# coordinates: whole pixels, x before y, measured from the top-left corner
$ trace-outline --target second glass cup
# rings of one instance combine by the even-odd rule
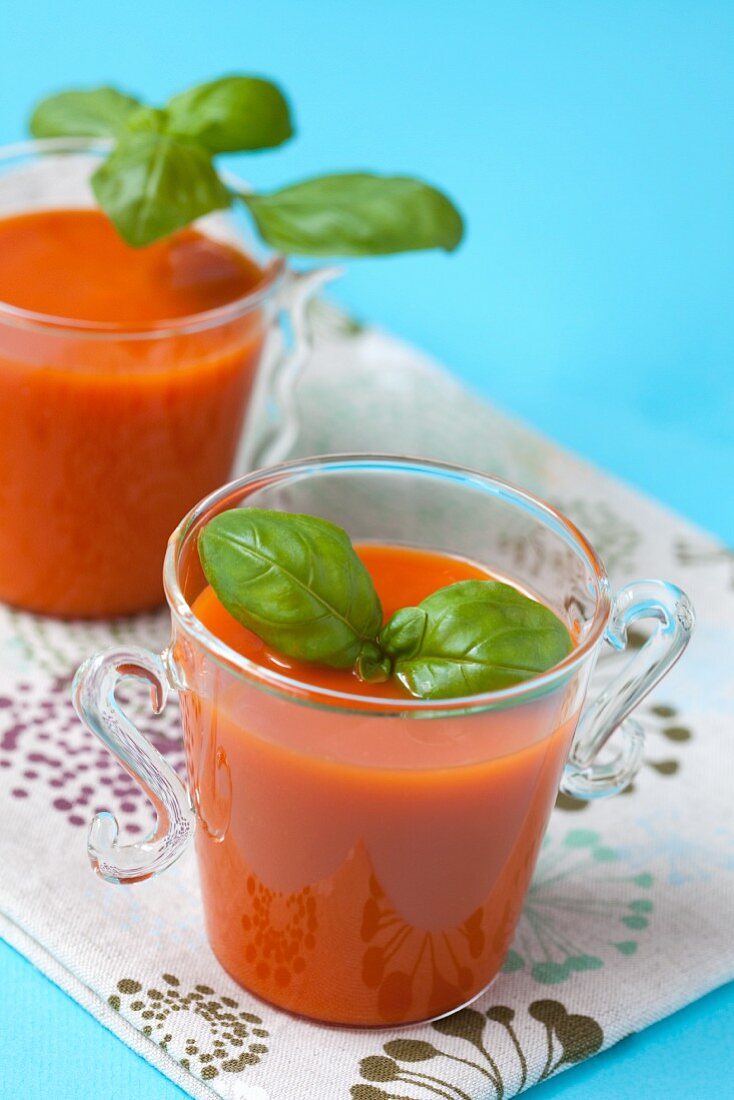
[[[591,546],[570,521],[533,496],[477,472],[415,460],[362,456],[305,460],[254,473],[209,496],[184,519],[169,541],[164,580],[172,621],[171,645],[160,655],[131,646],[90,657],[74,681],[78,714],[142,786],[159,812],[157,830],[144,843],[121,845],[113,816],[98,814],[91,828],[88,851],[96,872],[112,883],[136,882],[168,867],[195,833],[209,939],[221,964],[243,987],[285,1009],[325,1022],[372,1027],[423,1020],[451,1012],[475,998],[498,973],[512,939],[557,791],[585,798],[614,794],[628,783],[641,763],[642,729],[627,715],[681,654],[693,626],[692,608],[682,591],[662,581],[640,581],[611,596],[605,570]],[[366,697],[309,685],[250,662],[207,630],[191,609],[205,586],[196,541],[202,526],[225,509],[252,507],[318,514],[346,528],[355,543],[401,544],[467,558],[544,602],[568,627],[577,642],[567,659],[543,675],[499,692],[442,701]],[[151,683],[156,711],[162,709],[171,686],[180,696],[187,759],[188,789],[126,717],[115,700],[116,684],[131,675]],[[604,640],[623,649],[630,622],[652,619],[654,631],[628,667],[593,703],[585,702],[589,678]],[[617,727],[613,756],[598,756]]]
[[[307,297],[333,273],[322,270],[296,275],[280,256],[261,259],[262,277],[245,296],[204,312],[147,322],[111,322],[52,316],[0,301],[0,601],[34,612],[70,617],[106,617],[145,610],[163,602],[161,571],[167,537],[180,516],[205,494],[234,475],[243,422],[248,411],[262,436],[263,423],[272,420],[273,435],[255,455],[250,431],[238,463],[241,470],[285,456],[293,437],[292,380],[305,352],[303,312]],[[97,141],[66,139],[27,143],[0,151],[0,218],[12,218],[45,211],[66,212],[95,207],[88,180],[108,147]],[[232,216],[217,214],[196,223],[204,238],[229,244],[246,255],[255,253]],[[294,337],[288,353],[268,360],[270,368],[263,379],[263,362],[282,315]],[[70,246],[68,264],[72,271],[76,259]],[[13,264],[12,256],[1,256],[0,263]]]

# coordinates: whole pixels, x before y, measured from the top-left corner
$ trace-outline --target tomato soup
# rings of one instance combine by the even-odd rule
[[[267,326],[262,309],[211,312],[241,300],[262,282],[263,272],[239,250],[189,229],[142,250],[127,247],[102,212],[91,209],[49,209],[0,219],[0,451],[0,600],[31,610],[67,616],[102,616],[139,611],[162,601],[161,569],[168,533],[195,501],[229,478]],[[30,311],[36,319],[12,310]]]
[[[292,661],[269,649],[225,611],[209,587],[194,600],[193,612],[210,631],[251,661],[302,681],[292,696],[215,669],[182,640],[174,644],[174,657],[187,679],[181,695],[190,784],[198,813],[197,845],[209,936],[218,959],[237,981],[266,1000],[302,1015],[342,1024],[379,1025],[426,1019],[449,1011],[474,998],[497,974],[510,944],[558,785],[577,717],[578,699],[561,689],[514,707],[427,717],[399,710],[408,697],[399,684],[364,685],[350,673]],[[356,548],[373,577],[386,616],[455,581],[489,576],[482,568],[461,559],[405,547],[366,545]],[[345,693],[351,697],[328,707],[313,697],[313,687]],[[390,715],[369,706],[375,697],[395,697]]]

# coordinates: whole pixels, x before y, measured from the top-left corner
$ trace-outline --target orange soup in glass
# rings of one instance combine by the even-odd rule
[[[343,735],[350,745],[346,759],[334,754],[333,731],[318,712],[300,709],[280,717],[278,741],[251,735],[247,697],[209,711],[183,696],[185,729],[196,731],[215,728],[243,796],[230,808],[227,833],[212,844],[200,833],[202,878],[212,949],[237,981],[262,997],[310,1017],[366,1023],[436,1016],[476,995],[503,963],[568,753],[575,717],[541,702],[496,722],[453,719],[450,749],[441,737],[416,738],[415,722],[408,738],[387,732],[377,751],[357,741],[373,741],[355,713]],[[193,604],[193,612],[210,632],[247,659],[310,685],[315,703],[321,689],[388,700],[397,708],[408,696],[399,683],[367,684],[352,673],[284,658],[232,618],[207,586]],[[486,571],[461,558],[402,546],[363,545],[355,548],[372,575],[386,618],[401,607],[414,605],[443,586],[467,579],[491,579]],[[208,794],[205,814],[220,819],[227,795],[215,785]],[[203,741],[195,733],[188,744],[192,759],[198,759]],[[491,735],[495,756],[482,760],[482,743]],[[457,763],[456,740],[462,741],[466,764]],[[501,915],[488,935],[486,913]],[[267,806],[278,791],[277,815]],[[311,853],[304,887],[304,853]]]
[[[124,245],[105,215],[94,207],[88,181],[102,153],[90,143],[66,140],[31,143],[0,153],[0,515],[0,600],[27,610],[68,617],[112,616],[144,610],[162,602],[161,570],[167,536],[182,514],[204,495],[231,476],[253,387],[282,295],[286,268],[281,258],[260,264],[248,255],[222,214],[141,250]]]
[[[169,541],[164,580],[173,623],[170,646],[160,655],[133,646],[90,657],[77,674],[73,694],[79,715],[147,791],[158,812],[157,828],[144,844],[122,844],[112,815],[98,814],[90,830],[89,851],[94,869],[110,883],[135,882],[165,869],[184,849],[194,831],[209,939],[222,967],[251,992],[289,1011],[327,1022],[360,1026],[394,1025],[437,1017],[465,1005],[485,989],[500,969],[514,932],[558,787],[580,797],[599,797],[623,789],[641,762],[642,730],[627,714],[684,650],[693,619],[685,594],[661,581],[637,582],[612,598],[603,565],[571,522],[535,497],[476,472],[414,460],[363,456],[306,460],[255,473],[211,495],[187,516]],[[491,577],[503,580],[551,608],[575,639],[571,653],[551,670],[508,688],[462,698],[427,700],[412,697],[399,686],[362,684],[349,673],[290,660],[275,652],[229,616],[205,581],[197,549],[198,534],[211,519],[227,509],[252,507],[324,516],[346,529],[373,578],[386,615],[460,579]],[[117,681],[132,674],[151,683],[159,710],[170,686],[179,693],[187,760],[187,788],[113,701]],[[598,701],[585,704],[589,675],[605,638],[622,648],[628,623],[647,616],[656,624],[649,641]],[[597,755],[619,725],[614,759],[598,762]]]

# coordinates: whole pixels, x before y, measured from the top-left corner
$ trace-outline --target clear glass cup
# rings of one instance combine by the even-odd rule
[[[200,231],[241,248],[263,265],[264,280],[246,296],[208,312],[138,326],[51,317],[0,302],[0,595],[2,601],[33,611],[64,616],[108,616],[142,611],[163,601],[161,574],[167,537],[179,518],[203,496],[237,473],[285,456],[295,433],[293,382],[307,351],[304,309],[307,298],[333,273],[322,270],[295,275],[282,257],[262,254],[235,217],[218,213],[195,223]],[[37,210],[95,206],[88,179],[109,147],[103,142],[67,139],[25,143],[0,150],[0,218]],[[290,338],[275,356],[270,345],[283,318]],[[257,453],[253,449],[255,433],[248,428],[238,457],[247,412],[261,442]]]
[[[89,832],[89,855],[94,869],[110,883],[137,882],[167,868],[195,835],[208,932],[214,952],[233,978],[257,995],[290,1011],[332,1023],[372,1026],[422,1020],[450,1012],[474,999],[495,977],[508,950],[558,788],[584,799],[613,795],[629,783],[641,763],[642,729],[628,714],[682,653],[694,623],[689,599],[676,587],[659,580],[636,581],[612,597],[603,564],[573,523],[537,498],[488,476],[454,467],[404,458],[360,457],[306,459],[255,473],[211,494],[182,521],[169,541],[163,577],[173,625],[170,644],[162,654],[131,646],[99,653],[80,667],[73,694],[79,715],[141,785],[157,809],[158,827],[144,843],[121,844],[115,817],[98,813]],[[319,514],[345,527],[356,543],[375,542],[427,548],[470,559],[543,601],[566,623],[578,641],[570,656],[544,675],[501,691],[442,702],[357,696],[304,684],[249,662],[208,631],[191,610],[205,584],[195,543],[201,527],[223,510],[248,506]],[[122,711],[114,698],[117,683],[130,675],[150,682],[155,711],[162,710],[170,687],[179,694],[188,771],[188,789]],[[590,674],[603,643],[622,649],[630,623],[651,620],[651,637],[599,699],[585,702]]]

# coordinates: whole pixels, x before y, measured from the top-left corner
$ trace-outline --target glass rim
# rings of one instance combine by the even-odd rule
[[[240,317],[261,305],[279,288],[288,271],[286,256],[275,253],[263,267],[263,277],[250,292],[215,308],[174,318],[163,318],[144,323],[81,320],[26,309],[0,299],[0,321],[20,328],[38,330],[56,335],[90,339],[141,340],[157,339],[201,331],[227,323]],[[56,153],[104,153],[112,147],[112,141],[105,139],[88,137],[33,139],[0,146],[0,169],[11,159]],[[247,185],[231,173],[222,173],[244,189]]]
[[[261,689],[294,703],[338,712],[386,717],[435,717],[492,710],[544,696],[570,678],[602,639],[611,611],[611,590],[605,567],[591,544],[571,520],[541,498],[509,482],[468,467],[416,457],[386,454],[355,453],[322,455],[291,460],[241,476],[207,495],[183,518],[169,538],[163,568],[164,589],[171,615],[186,634],[202,645],[225,669]],[[482,487],[497,496],[509,496],[513,502],[561,527],[585,560],[595,579],[595,610],[586,636],[563,661],[541,674],[505,689],[443,700],[400,699],[360,695],[315,686],[255,663],[222,641],[197,618],[182,591],[178,578],[178,561],[189,531],[223,499],[256,486],[282,480],[293,474],[301,478],[329,469],[360,470],[383,469],[459,478]]]

